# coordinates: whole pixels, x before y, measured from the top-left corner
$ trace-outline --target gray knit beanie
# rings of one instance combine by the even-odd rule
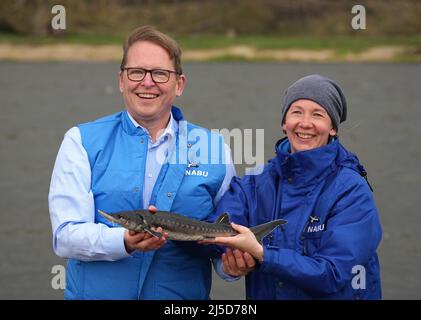
[[[303,99],[311,100],[317,103],[325,109],[330,117],[335,128],[338,129],[339,124],[346,120],[347,110],[347,105],[345,97],[339,85],[330,79],[320,75],[314,74],[301,78],[289,87],[285,92],[284,99],[284,103],[282,111],[282,124],[284,123],[286,114],[292,103],[298,100]]]

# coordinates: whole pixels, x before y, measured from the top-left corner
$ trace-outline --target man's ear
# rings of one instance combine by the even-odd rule
[[[184,74],[182,74],[178,76],[176,86],[176,95],[177,97],[181,96],[184,90],[186,83],[186,78]]]
[[[119,89],[122,94],[123,90],[123,71],[120,71],[118,76],[119,88]]]

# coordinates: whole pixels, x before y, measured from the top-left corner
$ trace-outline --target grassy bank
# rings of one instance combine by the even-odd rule
[[[410,62],[421,61],[421,35],[384,37],[364,36],[362,32],[352,36],[312,37],[297,36],[291,37],[259,36],[215,36],[209,35],[182,37],[175,37],[180,44],[188,60],[208,61],[213,60],[270,60],[298,60],[302,61],[313,56],[313,61],[356,61],[360,60],[381,61],[406,61]],[[93,46],[113,46],[117,52],[125,38],[117,36],[72,34],[40,37],[28,36],[18,36],[10,34],[0,34],[0,45],[29,46],[37,47],[62,45]],[[13,56],[7,58],[13,60]]]

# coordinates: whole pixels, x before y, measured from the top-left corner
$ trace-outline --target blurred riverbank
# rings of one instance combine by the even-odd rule
[[[286,38],[244,37],[230,40],[223,37],[205,37],[201,39],[182,38],[178,41],[183,49],[183,61],[272,61],[283,62],[287,61],[298,62],[421,62],[421,37],[410,37],[386,39],[355,39],[342,37],[337,39],[313,38]],[[0,60],[13,61],[117,61],[121,59],[122,49],[121,42],[116,43],[118,39],[98,39],[93,44],[88,42],[94,40],[90,38],[70,38],[65,41],[61,41],[53,38],[30,38],[8,37],[0,35]]]

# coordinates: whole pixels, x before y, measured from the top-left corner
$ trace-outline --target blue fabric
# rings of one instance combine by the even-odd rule
[[[68,263],[65,297],[69,299],[208,299],[211,285],[211,252],[196,244],[170,241],[159,250],[143,253],[136,251],[132,256],[116,261],[84,261],[70,259]],[[143,209],[142,195],[147,151],[147,137],[145,132],[133,124],[126,112],[120,112],[90,123],[79,125],[83,146],[86,149],[92,173],[91,188],[94,196],[95,208],[95,222],[104,224],[112,228],[119,227],[108,221],[96,212],[100,209],[109,212]],[[173,106],[172,112],[174,119],[180,122],[176,140],[170,149],[167,160],[162,166],[151,196],[151,201],[159,210],[177,212],[196,219],[205,219],[214,209],[214,199],[220,188],[226,174],[226,170],[223,139],[208,130],[187,123],[183,126],[181,110]],[[194,129],[217,142],[220,147],[215,161],[215,152],[207,154],[206,158],[196,153],[183,154],[200,142],[200,139],[188,140],[195,138]],[[199,163],[196,174],[192,173],[189,163]],[[188,162],[176,161],[185,158]]]
[[[325,146],[311,150],[289,154],[289,141],[286,138],[278,142],[276,150],[277,154],[265,167],[262,173],[233,179],[230,188],[221,199],[214,215],[208,219],[213,221],[221,213],[228,212],[233,222],[251,227],[275,219],[285,219],[289,222],[284,227],[284,232],[279,227],[269,236],[264,239],[264,262],[246,277],[246,294],[248,299],[381,299],[380,267],[376,251],[381,239],[381,228],[377,211],[372,194],[367,183],[361,176],[363,169],[356,156],[349,152],[335,139]]]

